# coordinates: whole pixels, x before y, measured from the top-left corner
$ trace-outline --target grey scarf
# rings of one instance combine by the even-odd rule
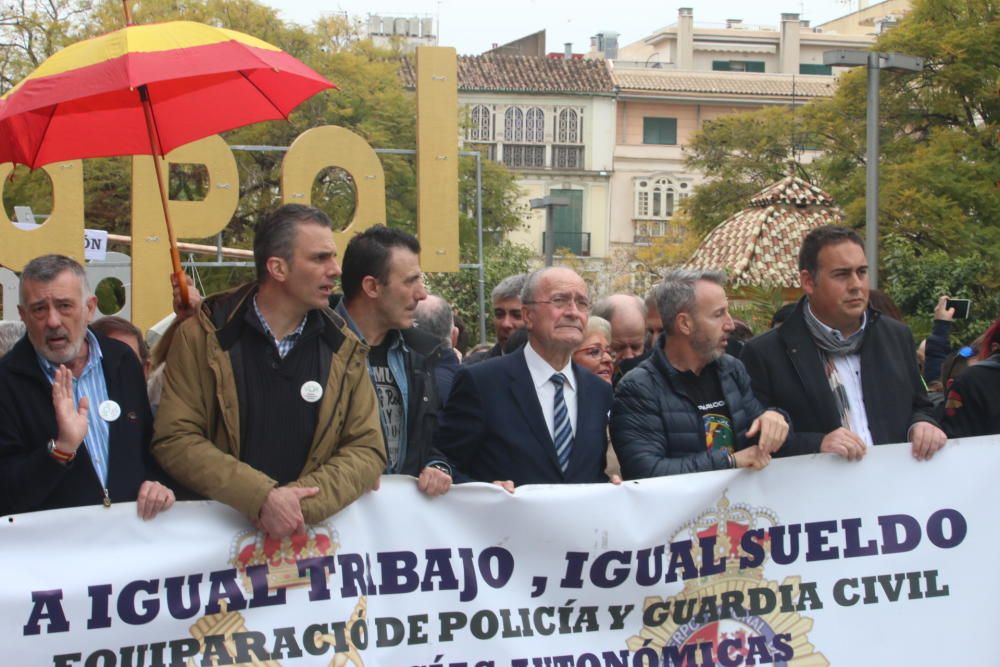
[[[806,326],[818,348],[825,375],[832,393],[837,411],[841,419],[841,426],[850,429],[851,420],[849,400],[833,359],[834,356],[847,356],[858,352],[864,337],[863,333],[867,320],[867,312],[863,316],[861,328],[849,337],[845,339],[837,333],[837,335],[818,320],[812,312],[807,299],[804,308]]]
[[[821,323],[812,312],[807,299],[804,307],[805,323],[810,334],[819,349],[828,354],[841,355],[857,354],[864,339],[863,331],[867,323],[867,312],[863,316],[861,326],[859,330],[847,338],[836,335]]]

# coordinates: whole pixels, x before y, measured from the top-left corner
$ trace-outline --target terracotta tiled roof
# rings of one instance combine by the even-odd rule
[[[458,61],[459,90],[466,92],[490,92],[568,94],[578,93],[611,95],[616,91],[607,64],[604,60],[568,59],[490,54],[477,56],[459,56]],[[407,57],[401,64],[400,72],[405,88],[415,88],[416,71],[414,62]]]
[[[664,92],[704,94],[749,95],[781,97],[791,97],[793,93],[793,77],[786,75],[737,72],[683,71],[650,69],[629,69],[623,68],[612,71],[612,78],[622,92]],[[823,97],[832,95],[835,88],[835,78],[829,77],[803,75],[794,77],[794,93],[796,97]]]
[[[701,244],[687,264],[690,268],[726,270],[731,286],[738,287],[750,285],[792,288],[799,288],[798,253],[804,236],[815,227],[827,224],[840,224],[842,220],[841,212],[827,193],[795,176],[789,176],[756,194],[751,200],[751,206],[739,212],[715,228]]]

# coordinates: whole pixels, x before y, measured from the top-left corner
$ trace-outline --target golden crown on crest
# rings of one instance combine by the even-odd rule
[[[694,520],[685,525],[672,536],[670,542],[685,539],[692,540],[692,557],[697,564],[703,561],[702,542],[714,537],[712,561],[716,562],[726,558],[726,574],[756,578],[761,578],[763,566],[770,556],[770,542],[767,529],[779,524],[777,514],[768,508],[753,507],[744,503],[731,503],[724,492],[714,507],[705,511]],[[747,532],[759,529],[763,530],[763,537],[751,536],[747,538],[760,546],[764,553],[763,559],[757,567],[742,569],[739,564],[742,558],[757,560],[759,555],[748,552],[742,547]]]
[[[297,564],[299,560],[334,555],[340,546],[338,532],[324,524],[308,527],[305,533],[293,535],[279,540],[256,530],[248,530],[237,535],[232,542],[230,564],[237,568],[241,574],[244,589],[249,592],[253,587],[246,570],[251,566],[266,564],[268,568],[267,580],[269,590],[284,588],[306,587],[310,585],[309,575],[299,575]]]

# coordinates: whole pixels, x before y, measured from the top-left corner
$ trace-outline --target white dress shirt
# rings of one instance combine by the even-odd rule
[[[861,364],[860,353],[845,355],[830,355],[846,394],[848,402],[848,428],[863,440],[868,449],[874,446],[867,419],[861,375]],[[836,338],[844,339],[841,331],[831,328],[815,317],[817,323]],[[863,335],[864,329],[867,324],[867,314],[863,317],[861,327],[851,337]]]
[[[530,341],[524,346],[524,354],[527,364],[550,436],[554,440],[554,401],[556,386],[551,380],[552,375],[561,372],[566,379],[563,386],[563,394],[571,427],[575,436],[577,420],[577,391],[576,380],[570,360],[563,369],[555,369],[534,350]]]

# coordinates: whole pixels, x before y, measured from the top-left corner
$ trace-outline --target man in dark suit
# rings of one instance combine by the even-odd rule
[[[97,300],[88,288],[84,268],[69,256],[47,255],[29,261],[21,274],[19,311],[27,333],[0,362],[0,514],[136,501],[138,514],[146,520],[169,508],[176,499],[172,490],[156,479],[163,478],[149,451],[153,422],[139,360],[125,344],[97,334],[86,326],[96,311]]]
[[[932,415],[932,408],[918,370],[912,336],[906,325],[881,314],[869,306],[868,264],[861,239],[851,228],[824,226],[812,230],[805,238],[799,255],[800,279],[805,296],[780,328],[773,329],[746,343],[741,357],[752,380],[753,389],[761,403],[783,409],[790,415],[796,433],[778,455],[824,452],[836,454],[850,460],[860,460],[871,446],[910,441],[914,458],[926,460],[945,444],[946,437]]]
[[[536,483],[584,483],[608,481],[604,473],[607,442],[607,421],[613,395],[607,383],[572,363],[571,354],[581,344],[590,308],[587,286],[581,277],[569,268],[551,267],[529,274],[521,294],[529,343],[515,353],[461,368],[456,375],[451,394],[440,415],[436,446],[447,455],[459,472],[455,479],[495,482],[512,492],[515,486]]]

